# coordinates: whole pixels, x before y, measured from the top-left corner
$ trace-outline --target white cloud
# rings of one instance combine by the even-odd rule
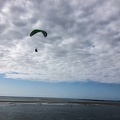
[[[69,81],[67,82],[78,81],[87,81],[89,80],[98,82],[109,83],[120,83],[120,23],[120,7],[119,9],[120,4],[119,0],[109,0],[105,1],[95,0],[87,0],[86,2],[82,0],[69,1],[63,0],[43,0],[45,1],[33,0],[35,1],[29,0],[25,1],[21,0],[6,0],[1,2],[0,6],[0,69],[0,73],[5,75],[3,76],[10,78],[28,80],[32,80],[52,82]],[[33,37],[29,37],[29,33],[35,28],[45,29],[48,33],[48,37],[44,38],[41,34],[37,34]],[[34,50],[37,46],[39,52],[35,53]]]

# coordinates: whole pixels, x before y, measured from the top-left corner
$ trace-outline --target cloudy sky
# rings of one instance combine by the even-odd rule
[[[0,73],[1,91],[5,91],[2,88],[3,82],[8,80],[12,82],[21,81],[21,82],[25,81],[34,83],[55,84],[53,85],[63,83],[71,85],[75,83],[84,83],[88,84],[90,82],[95,83],[99,83],[101,86],[105,84],[109,84],[117,85],[113,88],[117,88],[120,91],[117,86],[120,86],[120,0],[54,0],[0,0]],[[48,32],[48,37],[44,37],[41,33],[37,34],[32,37],[28,36],[33,29],[42,29]],[[38,48],[38,52],[33,51],[36,48]],[[4,96],[4,92],[1,92],[0,94]],[[120,95],[120,92],[117,93]]]

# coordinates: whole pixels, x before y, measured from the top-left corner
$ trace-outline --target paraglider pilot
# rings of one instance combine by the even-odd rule
[[[38,52],[37,48],[35,48],[35,52]]]

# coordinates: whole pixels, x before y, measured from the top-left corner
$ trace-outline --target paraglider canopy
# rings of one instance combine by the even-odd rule
[[[43,30],[35,29],[30,33],[30,37],[31,37],[37,33],[39,32],[43,32],[41,33],[45,36],[43,37],[47,37],[47,32]]]

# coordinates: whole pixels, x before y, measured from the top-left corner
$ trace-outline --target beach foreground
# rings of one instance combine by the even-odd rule
[[[108,101],[90,100],[70,99],[66,99],[50,98],[35,98],[17,97],[0,97],[0,120],[120,120],[120,102],[118,101]]]

